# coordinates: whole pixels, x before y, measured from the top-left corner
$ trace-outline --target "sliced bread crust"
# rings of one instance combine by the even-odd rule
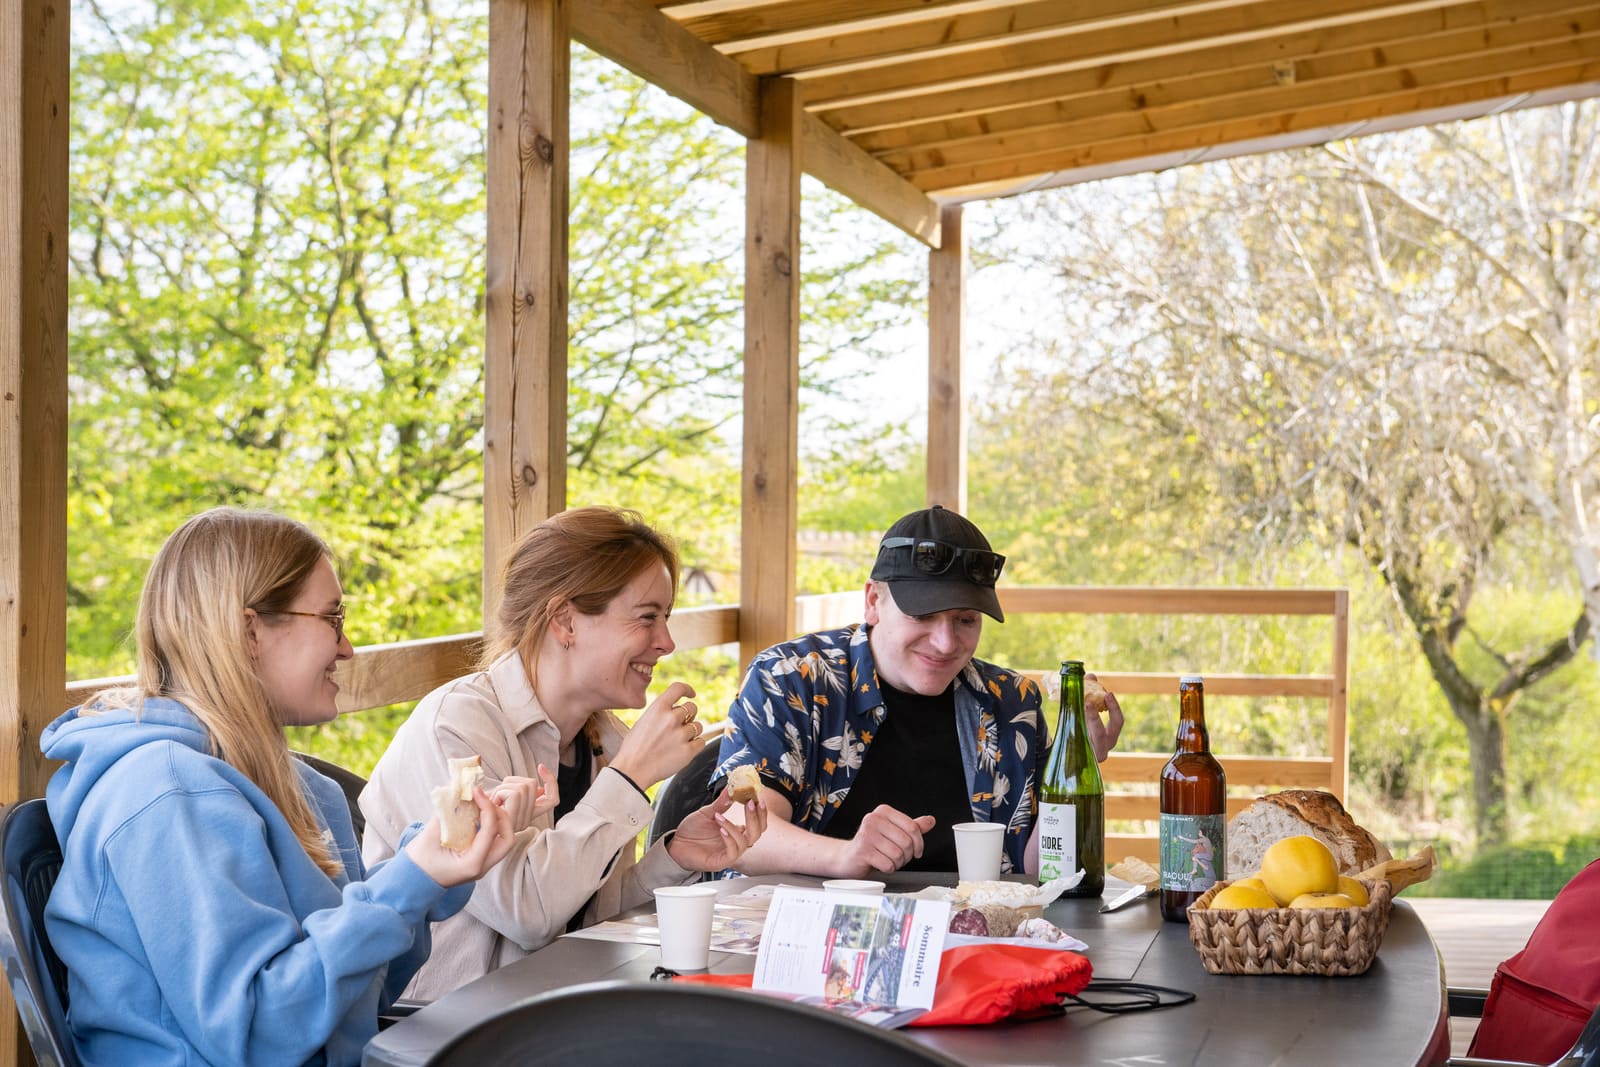
[[[1354,875],[1391,857],[1389,850],[1373,835],[1355,822],[1332,794],[1315,790],[1287,790],[1258,798],[1229,822],[1227,828],[1227,875],[1230,879],[1241,877],[1260,868],[1262,856],[1274,842],[1290,836],[1309,835],[1321,840],[1332,852],[1341,874]]]

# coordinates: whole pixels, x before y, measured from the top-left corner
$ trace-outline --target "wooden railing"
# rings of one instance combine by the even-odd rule
[[[1331,625],[1331,654],[1328,673],[1271,675],[1206,672],[1207,697],[1292,697],[1326,700],[1326,756],[1293,758],[1218,754],[1228,775],[1230,815],[1269,788],[1322,788],[1345,800],[1348,772],[1347,723],[1348,595],[1346,590],[1123,587],[1012,587],[999,590],[1007,614],[1327,616]],[[417,699],[442,683],[469,671],[481,649],[481,635],[470,634],[362,647],[339,672],[341,712],[352,712]],[[1108,784],[1107,819],[1153,823],[1159,814],[1153,787],[1169,753],[1114,752],[1101,767]],[[670,621],[674,641],[684,650],[738,642],[739,607],[712,606],[677,610]],[[796,633],[859,621],[862,601],[859,590],[796,598]],[[1176,697],[1179,674],[1096,670],[1099,680],[1118,695],[1170,695]],[[1157,845],[1154,832],[1108,834],[1108,859],[1133,855],[1153,861]],[[61,708],[78,704],[96,690],[128,679],[99,679],[69,683]],[[1037,680],[1045,671],[1027,671]]]

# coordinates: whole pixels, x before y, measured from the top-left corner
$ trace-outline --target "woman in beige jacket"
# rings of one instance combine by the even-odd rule
[[[765,828],[766,810],[756,801],[745,806],[743,826],[725,817],[732,802],[726,790],[635,859],[635,841],[652,816],[645,789],[683,768],[703,745],[691,687],[675,681],[643,711],[630,731],[610,709],[645,707],[655,665],[675,648],[667,627],[677,587],[678,561],[672,543],[631,512],[590,506],[561,513],[534,527],[514,545],[503,575],[503,593],[482,669],[429,693],[397,732],[359,799],[366,821],[363,854],[368,865],[392,854],[404,828],[430,811],[429,787],[447,777],[448,759],[480,755],[488,787],[507,776],[551,778],[548,767],[559,766],[559,803],[521,833],[511,855],[480,880],[466,909],[434,929],[433,953],[405,993],[430,1000],[543,946],[568,929],[596,923],[649,900],[654,887],[687,882],[734,864]]]

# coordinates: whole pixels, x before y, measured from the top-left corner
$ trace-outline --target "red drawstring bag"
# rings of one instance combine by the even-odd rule
[[[1469,1057],[1551,1062],[1569,1052],[1600,1000],[1600,899],[1600,859],[1590,863],[1560,891],[1520,952],[1500,964],[1493,978],[1482,1019],[1471,1044]]]
[[[1092,968],[1087,958],[1069,951],[999,943],[958,946],[942,952],[932,1009],[910,1022],[909,1026],[973,1025],[1012,1019],[1028,1019],[1051,1013],[1059,1006],[1062,995],[1079,993],[1089,984]],[[751,974],[730,975],[681,975],[675,980],[727,986],[749,988],[754,978]]]

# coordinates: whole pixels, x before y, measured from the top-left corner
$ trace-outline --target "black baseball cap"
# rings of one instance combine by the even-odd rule
[[[974,523],[957,513],[938,505],[902,516],[885,532],[870,578],[888,583],[896,605],[907,614],[924,615],[955,609],[978,610],[1001,622],[1005,620],[994,587],[1006,557],[993,552],[987,539]]]

